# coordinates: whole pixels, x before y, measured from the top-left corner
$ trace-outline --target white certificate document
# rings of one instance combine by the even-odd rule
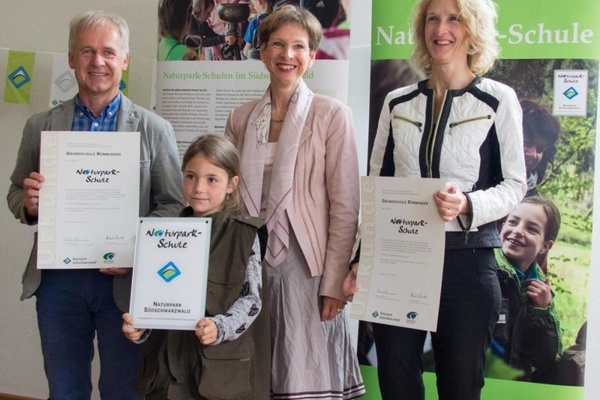
[[[132,267],[136,228],[139,215],[140,132],[83,132],[43,131],[41,137],[40,173],[45,177],[39,200],[38,229],[38,250],[37,269],[73,269],[119,267]]]
[[[140,218],[139,220],[134,263],[130,310],[136,328],[168,329],[175,330],[195,330],[197,322],[205,316],[207,283],[211,230],[211,218]]]
[[[369,176],[361,178],[361,249],[357,283],[360,289],[354,296],[351,309],[351,317],[366,321],[430,331],[436,331],[442,277],[445,242],[445,224],[439,215],[432,196],[437,190],[443,190],[445,182],[438,179],[431,179]]]

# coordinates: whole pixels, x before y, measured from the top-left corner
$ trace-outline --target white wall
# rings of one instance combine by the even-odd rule
[[[31,111],[41,111],[47,109],[51,62],[50,53],[67,53],[68,22],[75,13],[98,7],[96,2],[88,0],[63,0],[55,2],[42,2],[31,0],[0,0],[0,48],[40,52],[36,61],[31,107],[7,104],[0,101],[0,135],[2,142],[0,149],[0,190],[5,195],[9,185],[9,176],[13,168],[23,126]],[[0,208],[0,263],[2,274],[0,287],[0,392],[32,397],[45,398],[47,393],[36,321],[34,300],[20,302],[20,278],[31,248],[33,230],[18,223],[11,215],[5,203]],[[102,2],[102,9],[118,13],[128,20],[131,31],[131,67],[129,97],[142,106],[151,107],[152,61],[155,57],[157,24],[156,17],[156,0],[106,0]],[[354,0],[352,16],[354,21],[352,39],[349,102],[354,112],[362,172],[366,172],[366,152],[368,140],[368,93],[369,79],[371,0]],[[586,400],[600,399],[600,381],[592,378],[600,376],[600,278],[600,268],[593,268],[588,334],[588,363],[586,393]],[[600,213],[596,213],[595,226],[593,264],[597,264],[600,245],[597,241],[600,224]],[[5,74],[6,59],[0,55],[0,73]],[[0,94],[4,93],[4,79],[0,83]],[[595,186],[600,195],[600,185]]]

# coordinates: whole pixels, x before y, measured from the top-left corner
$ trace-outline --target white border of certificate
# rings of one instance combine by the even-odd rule
[[[430,331],[436,330],[442,279],[445,244],[445,224],[438,213],[433,198],[435,192],[444,188],[444,180],[432,179],[369,176],[361,178],[361,251],[357,283],[359,290],[354,296],[351,311],[352,318],[384,324]]]
[[[38,240],[37,269],[86,269],[116,267],[132,268],[137,221],[139,214],[140,146],[140,132],[91,132],[69,131],[42,131],[41,138],[40,172],[45,178],[40,194],[38,222]]]
[[[205,316],[207,284],[212,218],[168,218],[148,217],[139,219],[133,274],[133,279],[130,306],[130,313],[134,321],[133,327],[140,328],[184,330],[195,330],[197,322]]]

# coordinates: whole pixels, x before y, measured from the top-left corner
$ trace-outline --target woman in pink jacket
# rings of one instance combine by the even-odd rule
[[[355,353],[350,343],[345,316],[342,312],[345,304],[342,283],[347,272],[357,226],[359,205],[359,183],[357,155],[350,109],[339,101],[312,93],[301,78],[314,61],[321,36],[321,25],[310,12],[291,6],[282,7],[263,20],[259,29],[260,55],[270,75],[270,85],[263,97],[233,110],[228,120],[225,134],[233,140],[241,154],[241,171],[240,188],[248,213],[266,220],[269,235],[266,258],[271,298],[272,363],[272,399],[290,399],[309,392],[315,399],[356,398],[365,392]]]

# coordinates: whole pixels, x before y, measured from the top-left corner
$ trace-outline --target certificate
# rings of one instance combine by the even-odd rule
[[[211,218],[140,218],[139,220],[135,251],[130,309],[134,322],[133,326],[137,328],[169,329],[176,330],[194,330],[198,321],[205,316],[208,267],[211,231]]]
[[[351,318],[391,325],[430,331],[436,331],[442,277],[445,242],[445,224],[438,213],[433,198],[435,192],[444,188],[445,181],[432,179],[361,176],[361,250],[357,281],[359,288],[352,303]]]
[[[136,228],[139,215],[140,134],[136,132],[74,132],[44,131],[41,136],[40,172],[46,178],[39,195],[38,232],[38,252],[37,269],[68,269],[126,267],[132,267]]]

